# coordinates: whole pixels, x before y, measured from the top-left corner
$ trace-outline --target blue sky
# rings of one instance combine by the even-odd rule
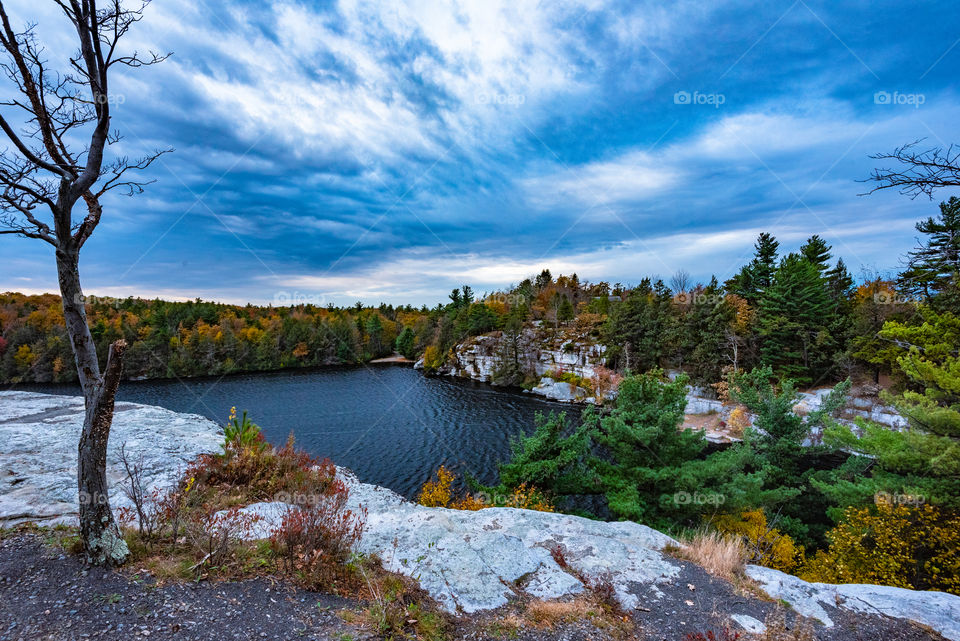
[[[628,283],[685,269],[698,280],[729,277],[749,255],[757,233],[770,230],[790,250],[814,233],[822,235],[851,268],[891,272],[914,242],[913,222],[936,212],[936,203],[885,192],[858,197],[875,162],[867,156],[922,137],[932,146],[959,142],[960,13],[953,2],[594,2],[246,2],[162,0],[150,6],[127,46],[174,52],[164,64],[114,75],[114,124],[126,137],[112,153],[135,156],[153,148],[175,147],[145,174],[156,181],[139,197],[110,196],[102,223],[84,250],[81,266],[87,293],[213,299],[234,302],[437,303],[462,282],[481,292],[514,283],[546,267],[586,279]],[[57,291],[51,248],[37,241],[0,235],[0,291]],[[62,18],[43,2],[16,0],[7,9],[20,21],[34,21],[52,59],[72,43]]]

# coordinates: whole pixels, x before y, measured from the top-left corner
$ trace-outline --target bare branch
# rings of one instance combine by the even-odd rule
[[[945,148],[934,147],[921,151],[914,149],[924,140],[921,139],[897,148],[893,152],[878,154],[870,157],[877,160],[891,160],[906,166],[899,168],[879,168],[874,170],[869,178],[860,182],[874,182],[878,185],[861,195],[866,195],[880,190],[894,188],[913,199],[922,194],[927,195],[931,200],[936,189],[960,185],[960,147],[951,145]]]

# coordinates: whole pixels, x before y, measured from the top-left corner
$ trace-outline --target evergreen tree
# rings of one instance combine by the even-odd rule
[[[726,282],[726,287],[728,292],[744,298],[752,305],[756,305],[765,291],[772,283],[777,267],[777,255],[779,244],[771,234],[764,232],[759,235],[755,245],[755,255],[749,264],[744,266],[738,274]]]
[[[826,325],[830,319],[831,302],[817,267],[798,254],[790,254],[782,260],[771,285],[765,291],[759,305],[759,333],[762,341],[761,350],[762,363],[773,367],[779,376],[809,383],[822,377],[831,366],[829,355],[833,354],[834,342]]]
[[[557,313],[558,320],[561,322],[568,322],[574,318],[575,309],[566,294],[563,294]]]
[[[819,235],[814,235],[808,239],[806,243],[800,247],[800,252],[801,256],[817,267],[818,271],[825,273],[829,268],[829,263],[831,256],[830,252],[831,248]]]
[[[409,327],[405,327],[398,336],[395,342],[395,346],[397,351],[406,358],[413,358],[416,354],[415,345],[416,347],[416,333]]]
[[[899,275],[898,284],[904,293],[931,303],[940,309],[949,309],[955,312],[959,310],[957,303],[960,296],[957,291],[960,274],[960,198],[953,197],[940,204],[940,215],[936,218],[930,217],[916,224],[916,228],[925,238],[916,249],[908,254],[907,268]],[[943,298],[938,302],[932,302],[938,298]]]
[[[827,439],[838,446],[863,454],[859,472],[870,471],[869,475],[837,474],[825,488],[843,506],[871,503],[877,493],[905,496],[917,501],[942,505],[953,510],[960,510],[960,356],[957,351],[960,340],[960,318],[949,312],[939,313],[928,307],[921,307],[922,323],[916,325],[889,320],[880,333],[880,337],[902,347],[897,366],[911,387],[896,397],[886,396],[909,422],[909,430],[897,431],[864,421],[858,421],[860,435],[847,425],[834,425],[827,432]]]

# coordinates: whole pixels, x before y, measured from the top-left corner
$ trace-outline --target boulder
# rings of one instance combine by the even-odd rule
[[[656,584],[673,579],[680,571],[679,564],[659,551],[675,540],[648,527],[630,522],[606,523],[568,515],[507,508],[491,508],[474,512],[425,507],[409,502],[388,489],[359,482],[350,471],[338,467],[338,474],[350,489],[349,509],[367,509],[367,519],[358,551],[380,557],[386,569],[416,578],[422,587],[448,611],[470,613],[504,606],[510,598],[524,594],[547,600],[581,593],[585,586],[575,574],[592,580],[608,577],[624,607],[632,608],[661,596]],[[260,517],[251,536],[265,536],[278,524],[286,506],[262,502],[243,509]],[[565,569],[556,563],[552,552],[555,548],[560,550],[569,567]]]
[[[543,377],[538,385],[530,391],[552,400],[563,402],[580,402],[584,401],[588,398],[589,394],[585,389],[563,381],[556,381],[549,377]]]

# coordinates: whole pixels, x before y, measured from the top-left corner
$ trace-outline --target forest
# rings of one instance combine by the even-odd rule
[[[693,285],[682,270],[667,280],[644,278],[632,286],[580,280],[576,274],[554,276],[547,270],[503,291],[475,294],[468,284],[452,291],[447,302],[432,308],[388,305],[347,307],[302,305],[283,307],[91,297],[84,300],[97,352],[103,360],[111,342],[123,337],[130,345],[124,363],[126,378],[169,378],[361,363],[396,351],[409,358],[423,357],[428,372],[440,366],[458,343],[471,336],[499,330],[504,346],[514,344],[521,329],[535,322],[547,328],[577,326],[606,348],[607,366],[617,371],[643,372],[655,367],[681,369],[700,387],[721,383],[726,372],[769,366],[776,376],[806,387],[852,378],[878,382],[895,373],[904,342],[880,332],[888,322],[915,327],[928,314],[957,313],[955,286],[960,226],[960,198],[940,204],[939,214],[917,223],[922,243],[904,259],[905,267],[898,275],[851,274],[842,259],[831,261],[831,246],[815,234],[795,252],[781,255],[778,240],[765,232],[757,238],[754,255],[732,278]],[[69,382],[77,379],[58,295],[0,294],[0,382]],[[509,385],[532,384],[535,373],[520,370],[505,357],[494,382]]]

